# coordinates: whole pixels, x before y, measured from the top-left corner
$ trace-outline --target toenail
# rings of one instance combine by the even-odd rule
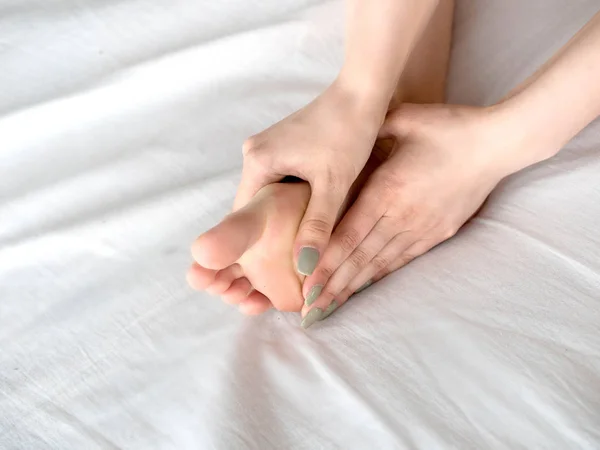
[[[310,306],[314,303],[321,293],[323,288],[323,285],[314,285],[310,290],[305,300],[305,304],[306,306]]]
[[[358,289],[355,292],[355,294],[357,294],[361,292],[371,286],[374,283],[370,280],[369,280]]]
[[[298,262],[297,269],[300,274],[305,275],[311,275],[314,271],[317,265],[319,258],[319,253],[317,249],[310,247],[303,247],[300,252],[298,258]]]
[[[301,327],[305,329],[309,328],[311,326],[316,322],[322,319],[323,315],[323,310],[319,308],[312,308],[307,314],[304,318],[301,323]]]
[[[335,312],[338,307],[338,305],[336,301],[334,299],[324,312],[320,320],[324,320],[328,318],[329,316]]]

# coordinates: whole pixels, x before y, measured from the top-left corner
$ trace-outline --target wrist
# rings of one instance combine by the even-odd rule
[[[544,124],[538,121],[534,113],[515,97],[490,107],[486,108],[492,123],[492,131],[506,162],[506,170],[510,173],[515,173],[530,166],[549,159],[558,153],[563,144],[554,131],[548,129],[548,124]]]
[[[373,77],[367,77],[354,73],[344,68],[333,83],[331,88],[346,98],[351,105],[364,113],[377,118],[380,127],[388,110],[395,86],[395,83],[389,83],[375,82]],[[391,88],[387,88],[387,84],[394,84]]]

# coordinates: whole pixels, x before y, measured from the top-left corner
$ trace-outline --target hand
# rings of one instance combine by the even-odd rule
[[[305,280],[303,289],[307,304],[302,310],[305,317],[310,309],[319,308],[311,317],[321,319],[343,303],[366,283],[376,281],[453,236],[459,229],[480,207],[490,193],[501,179],[529,164],[521,157],[522,134],[506,129],[507,122],[501,108],[481,108],[441,105],[404,105],[389,115],[380,132],[380,137],[397,139],[390,157],[370,177],[356,201],[334,231],[329,245],[313,275]]]
[[[353,91],[344,87],[342,81],[337,81],[309,105],[262,132],[248,139],[243,146],[244,162],[241,181],[234,205],[235,210],[245,206],[262,187],[281,180],[287,176],[295,176],[308,182],[311,187],[311,197],[299,229],[294,246],[294,255],[298,271],[305,276],[311,274],[327,245],[341,207],[352,184],[368,159],[379,129],[384,120],[387,102],[374,102],[365,93],[355,95]],[[374,103],[383,105],[374,107]]]

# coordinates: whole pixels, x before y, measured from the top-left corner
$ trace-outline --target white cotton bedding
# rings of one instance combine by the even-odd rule
[[[192,292],[184,282],[191,240],[228,211],[239,179],[242,140],[310,101],[336,74],[342,51],[343,1],[293,0],[0,0],[0,449],[524,449],[600,449],[600,123],[592,124],[556,158],[505,181],[476,219],[454,239],[356,297],[328,321],[302,332],[297,315],[274,313],[247,319],[210,296]],[[451,102],[491,104],[530,74],[600,8],[599,0],[459,0],[449,93]]]

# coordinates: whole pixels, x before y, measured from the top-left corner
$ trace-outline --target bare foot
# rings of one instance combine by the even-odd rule
[[[281,311],[299,312],[303,307],[302,285],[303,277],[295,271],[292,250],[297,231],[307,206],[311,190],[307,182],[272,184],[262,189],[246,207],[231,214],[215,227],[200,236],[192,246],[193,263],[187,274],[188,283],[195,289],[206,291],[214,295],[220,295],[226,303],[237,305],[244,314],[259,314],[273,307]],[[370,159],[354,184],[342,211],[349,207],[370,174],[389,156],[392,145],[380,141],[375,147]]]
[[[193,288],[221,296],[225,302],[238,305],[244,314],[260,314],[272,306],[281,311],[300,311],[303,303],[302,290],[302,278],[296,271],[293,264],[292,248],[299,225],[309,200],[310,190],[308,183],[281,183],[267,186],[260,191],[246,207],[229,215],[215,227],[200,236],[192,246],[192,254],[195,261],[188,273],[188,282]]]

